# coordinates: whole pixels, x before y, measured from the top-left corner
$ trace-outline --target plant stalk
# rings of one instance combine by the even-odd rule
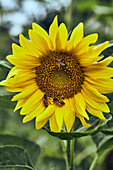
[[[73,170],[74,168],[73,160],[74,152],[74,140],[73,138],[70,142],[70,170]]]
[[[74,139],[70,140],[65,141],[66,146],[65,144],[65,149],[63,149],[65,153],[66,169],[67,170],[74,170],[73,160],[74,152]],[[64,142],[64,141],[63,140],[63,142]],[[63,146],[63,148],[64,148],[64,147]]]

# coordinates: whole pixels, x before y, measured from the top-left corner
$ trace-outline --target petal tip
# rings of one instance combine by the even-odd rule
[[[19,39],[20,38],[23,36],[21,32],[19,35]]]
[[[58,16],[57,14],[54,18],[54,20],[58,20]]]
[[[109,41],[104,42],[106,43],[106,46],[108,46],[109,45]],[[106,47],[106,48],[108,48]]]
[[[16,112],[17,109],[16,108],[12,111],[15,112]]]
[[[25,119],[26,116],[25,116],[22,121],[22,123],[26,123],[27,121]]]
[[[10,100],[12,101],[16,101],[15,96],[12,96],[14,97]]]
[[[5,85],[6,80],[4,80],[0,82],[0,85]]]
[[[12,44],[12,51],[14,49],[17,44],[13,43]]]
[[[83,22],[80,22],[78,25],[82,27],[84,26]]]

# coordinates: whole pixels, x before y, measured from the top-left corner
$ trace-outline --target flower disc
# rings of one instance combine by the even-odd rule
[[[83,82],[84,78],[84,73],[83,69],[77,59],[76,56],[72,56],[72,54],[65,52],[58,52],[60,53],[53,51],[52,53],[51,51],[46,55],[48,56],[41,56],[40,60],[41,65],[37,67],[36,68],[36,73],[37,75],[36,80],[37,84],[41,90],[42,91],[49,97],[54,98],[55,96],[55,98],[59,97],[63,95],[64,97],[64,99],[72,97],[79,92],[80,92]]]

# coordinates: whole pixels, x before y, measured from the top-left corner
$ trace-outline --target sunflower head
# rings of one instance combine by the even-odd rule
[[[5,81],[1,81],[0,85],[4,85],[7,90],[13,92],[20,92],[12,98],[12,102],[18,100],[17,104],[14,110],[15,111],[20,108],[21,108],[20,114],[25,116],[23,120],[23,123],[27,122],[35,118],[36,125],[36,129],[40,129],[46,124],[49,118],[50,130],[56,132],[60,132],[64,124],[68,132],[70,131],[75,121],[75,118],[78,117],[82,123],[83,127],[90,127],[90,124],[86,123],[85,119],[89,120],[89,113],[101,119],[105,119],[102,112],[108,113],[109,109],[106,103],[110,100],[103,94],[113,92],[113,81],[111,77],[113,76],[113,69],[107,66],[112,62],[113,58],[110,56],[103,60],[101,60],[104,56],[99,54],[108,46],[108,41],[107,41],[100,45],[92,45],[97,41],[98,35],[96,33],[83,37],[83,23],[78,24],[71,33],[69,41],[68,38],[68,32],[66,27],[64,23],[61,23],[58,27],[57,15],[50,26],[49,30],[49,34],[41,27],[35,23],[32,24],[32,28],[29,32],[29,37],[31,41],[27,40],[21,33],[19,37],[20,46],[13,44],[12,46],[13,54],[8,56],[7,55],[7,60],[13,64],[14,66],[9,73]]]

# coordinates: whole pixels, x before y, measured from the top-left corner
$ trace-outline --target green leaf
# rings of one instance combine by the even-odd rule
[[[0,167],[4,167],[5,168],[9,167],[11,168],[20,167],[20,169],[24,167],[25,168],[30,169],[28,170],[33,170],[34,168],[30,160],[26,150],[22,147],[18,146],[10,145],[8,146],[0,147]]]
[[[101,132],[106,135],[109,136],[107,135],[112,135],[113,137],[113,121],[112,120],[110,121],[102,128]],[[111,110],[111,113],[113,110],[112,106],[111,108],[110,106]],[[113,102],[109,103],[112,104],[113,104]],[[112,113],[112,114],[113,114],[113,113]]]
[[[102,126],[104,126],[108,121],[112,119],[112,115],[108,114],[106,114],[106,119],[104,120],[100,120],[92,116],[89,121],[89,122],[91,125],[91,127],[89,128],[84,128],[86,127],[79,128],[75,131],[69,132],[70,133],[66,132],[62,131],[62,132],[57,133],[50,131],[47,127],[43,127],[43,129],[47,131],[50,135],[57,137],[63,140],[69,140],[75,138],[84,137],[82,136],[92,135],[96,134],[101,131]]]
[[[113,135],[113,122],[111,121],[109,121],[107,125],[104,125],[106,126],[102,128],[101,132],[106,135]]]
[[[23,167],[20,168],[20,166],[18,167],[12,167],[14,168],[10,167],[5,167],[7,168],[3,167],[0,167],[0,170],[29,170],[29,168],[25,167],[27,168]]]
[[[41,166],[41,170],[65,170],[66,168],[65,160],[61,158],[53,157],[55,156],[49,157],[51,156],[46,156],[42,159]]]
[[[113,137],[111,138],[100,145],[97,150],[98,157],[100,157],[105,151],[110,149],[113,148]]]
[[[106,138],[108,140],[103,139],[103,141],[102,141],[97,149],[95,157],[89,169],[89,170],[93,170],[97,162],[101,155],[102,155],[107,151],[113,148],[113,137],[108,137],[108,139]]]
[[[12,67],[12,66],[9,62],[5,61],[1,60],[3,61],[0,61],[0,68],[4,69],[9,71]]]
[[[113,135],[113,128],[111,129],[103,129],[101,132],[107,135]]]
[[[98,159],[98,154],[95,154],[95,157],[91,164],[90,168],[89,169],[89,170],[93,170],[95,166]]]
[[[27,151],[31,159],[31,160],[33,163],[35,165],[39,157],[40,153],[40,147],[36,144],[35,143],[23,138],[15,136],[10,135],[6,135],[0,134],[0,146],[9,145],[18,145],[24,147]]]

